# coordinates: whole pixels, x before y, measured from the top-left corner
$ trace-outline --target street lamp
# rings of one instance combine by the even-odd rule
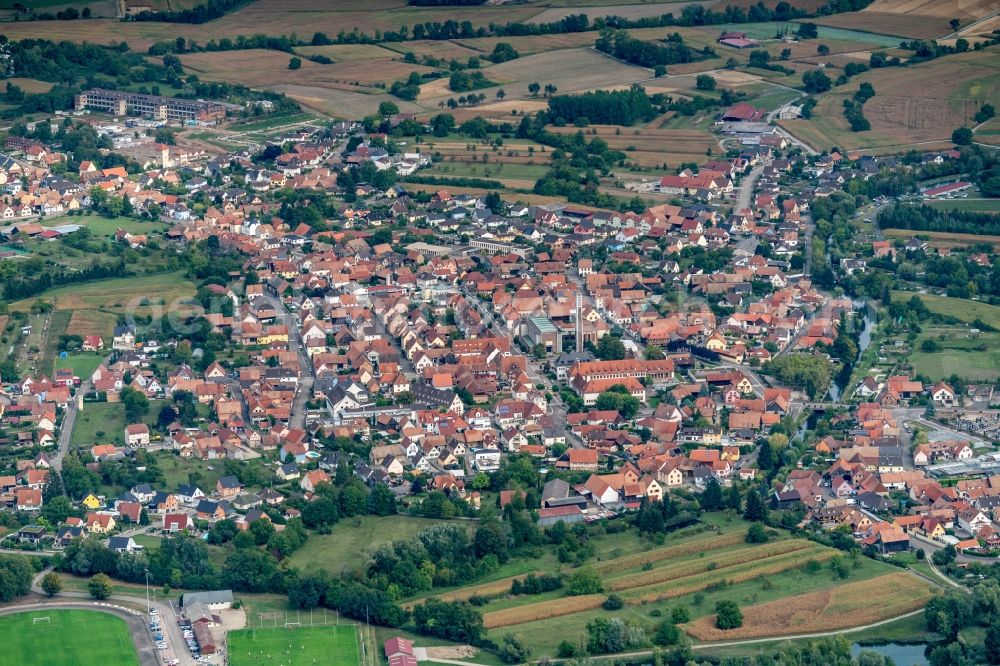
[[[149,589],[149,573],[148,569],[145,570],[146,590],[147,612],[147,617],[150,612]]]

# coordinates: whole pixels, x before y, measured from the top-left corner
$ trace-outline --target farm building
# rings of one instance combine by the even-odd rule
[[[973,185],[969,182],[960,181],[958,182],[950,183],[927,189],[922,193],[925,198],[934,198],[956,193],[968,189]]]
[[[760,42],[756,40],[749,38],[745,32],[726,32],[721,34],[717,41],[720,44],[741,50],[748,48],[760,47]]]
[[[768,112],[764,109],[758,108],[746,102],[740,102],[727,109],[722,113],[721,118],[724,121],[751,122],[761,122],[766,116]]]

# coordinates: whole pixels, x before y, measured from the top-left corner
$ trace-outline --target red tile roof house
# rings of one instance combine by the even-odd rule
[[[150,441],[150,435],[148,426],[144,424],[131,424],[126,426],[126,440],[129,447],[135,448],[148,446]]]
[[[384,649],[386,657],[390,666],[417,666],[417,661],[413,653],[413,649],[412,642],[404,638],[396,636],[385,641],[384,645]]]
[[[185,513],[180,513],[176,514],[165,514],[163,520],[163,531],[172,533],[181,532],[192,528],[193,526],[190,515]]]

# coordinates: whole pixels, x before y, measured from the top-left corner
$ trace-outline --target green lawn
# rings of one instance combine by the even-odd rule
[[[332,527],[332,533],[328,535],[312,534],[303,546],[289,558],[290,564],[303,569],[323,569],[338,575],[344,568],[358,565],[363,554],[391,541],[412,539],[420,532],[442,521],[399,515],[387,517],[363,516],[343,520]],[[474,523],[461,523],[473,527]]]
[[[89,402],[84,404],[83,412],[78,413],[71,438],[71,444],[75,447],[83,447],[88,448],[96,444],[103,444],[112,443],[120,446],[124,445],[125,412],[123,403],[97,402]],[[167,401],[149,401],[149,411],[144,420],[151,427],[155,425],[159,411]]]
[[[547,172],[549,167],[546,159],[540,159],[538,164],[503,163],[503,157],[491,157],[491,163],[468,164],[459,162],[440,162],[421,174],[447,177],[464,178],[473,177],[491,179],[539,179]]]
[[[182,458],[169,452],[157,453],[156,460],[158,465],[164,474],[166,488],[175,489],[179,486],[191,482],[190,476],[193,472],[201,476],[195,479],[203,491],[207,493],[215,489],[217,480],[223,475],[223,461],[205,461],[192,458]],[[254,464],[251,460],[242,464]]]
[[[80,352],[82,353],[71,353],[65,358],[56,358],[54,365],[55,369],[67,368],[71,368],[76,376],[85,381],[90,377],[101,363],[105,357],[104,352],[94,353]]]
[[[4,648],[0,653],[0,666],[23,666],[27,664],[39,666],[91,666],[97,664],[104,666],[138,666],[139,658],[127,625],[122,619],[104,613],[82,610],[42,610],[0,617],[0,636],[4,636]],[[33,619],[48,617],[50,621],[35,623]]]
[[[908,301],[914,296],[918,296],[932,313],[953,318],[959,321],[970,323],[977,319],[981,320],[991,327],[1000,329],[1000,307],[972,300],[893,290],[890,295],[894,302],[903,302]]]
[[[973,337],[966,326],[960,327],[937,327],[925,329],[917,341],[909,358],[915,373],[924,374],[934,380],[943,379],[955,374],[971,381],[992,381],[1000,377],[1000,333],[983,332]],[[926,340],[934,340],[941,348],[938,352],[925,352],[920,350],[922,343]]]
[[[113,219],[91,214],[82,215],[62,215],[46,219],[42,222],[43,226],[50,227],[71,224],[80,225],[90,229],[95,236],[111,237],[120,228],[134,234],[149,234],[162,231],[168,228],[167,224],[157,221],[149,221],[123,217]]]
[[[303,626],[290,630],[280,627],[276,629],[245,629],[228,633],[229,653],[229,663],[235,666],[266,663],[290,666],[309,665],[320,663],[344,666],[360,663],[357,633],[353,625],[313,627],[308,626],[309,619],[305,617]]]

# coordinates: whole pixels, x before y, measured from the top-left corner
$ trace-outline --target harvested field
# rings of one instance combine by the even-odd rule
[[[699,640],[710,641],[745,639],[835,630],[865,625],[891,618],[922,608],[936,592],[927,583],[908,573],[899,572],[888,574],[869,580],[860,581],[757,605],[744,610],[744,625],[739,628],[725,631],[714,628],[715,615],[702,617],[684,626],[685,631]]]
[[[375,112],[381,102],[390,101],[396,104],[402,112],[420,112],[422,108],[410,102],[404,101],[382,92],[375,93],[361,92],[357,89],[349,90],[304,85],[284,84],[271,87],[275,90],[284,93],[302,105],[317,112],[333,117],[347,119],[356,119]]]
[[[881,13],[873,11],[865,10],[864,11],[839,14],[809,19],[819,25],[866,31],[911,39],[930,39],[950,34],[949,18],[908,14]]]
[[[876,0],[863,11],[867,12],[897,14],[914,14],[949,19],[958,18],[964,21],[979,18],[997,9],[995,0]]]
[[[706,150],[717,148],[717,144],[708,133],[696,130],[659,129],[645,128],[623,128],[616,126],[596,125],[588,128],[589,133],[596,132],[612,149],[625,151],[627,160],[643,167],[652,167],[666,162],[674,167],[682,162],[705,160]],[[575,133],[580,129],[571,127],[557,128],[553,127],[552,131],[563,133]]]
[[[629,19],[637,19],[651,17],[658,17],[666,13],[673,13],[678,17],[685,6],[694,4],[707,7],[713,5],[715,0],[699,0],[692,2],[671,2],[624,5],[620,4],[589,6],[579,6],[547,9],[532,17],[530,23],[547,23],[557,21],[569,15],[586,14],[591,20],[608,16],[617,16]]]
[[[589,48],[566,49],[522,57],[515,60],[487,67],[483,71],[486,78],[501,84],[509,95],[527,95],[527,84],[531,82],[550,83],[557,85],[559,93],[588,90],[604,86],[624,85],[651,78],[650,70],[617,62]]]
[[[523,56],[541,52],[567,48],[576,48],[588,46],[593,46],[599,36],[599,32],[580,32],[576,33],[557,34],[540,36],[491,37],[458,40],[452,42],[484,54],[490,54],[496,45],[501,42],[508,43]],[[413,42],[407,42],[407,46]]]
[[[492,23],[523,22],[539,12],[538,6],[508,4],[467,7],[416,7],[407,5],[405,0],[333,0],[319,4],[313,0],[257,0],[219,19],[198,25],[173,23],[125,22],[109,19],[82,21],[32,21],[12,22],[5,25],[4,32],[10,39],[23,39],[32,37],[104,44],[126,41],[134,50],[144,50],[157,41],[172,40],[179,36],[202,43],[226,37],[231,38],[263,32],[270,35],[310,35],[319,30],[333,37],[341,31],[350,32],[356,29],[370,34],[377,30],[398,30],[402,25],[411,26],[422,22],[468,21],[477,27]]]
[[[294,50],[303,56],[324,55],[338,63],[343,62],[352,62],[364,60],[399,58],[399,54],[381,46],[370,44],[347,44],[343,45],[311,46],[299,47]]]
[[[426,40],[422,41],[410,41],[399,43],[385,43],[385,48],[399,54],[410,52],[414,53],[417,57],[430,56],[445,60],[455,59],[464,62],[470,57],[483,55],[478,51],[453,41],[441,41]]]
[[[814,148],[821,149],[836,145],[851,151],[883,148],[895,145],[901,151],[917,143],[949,141],[953,128],[968,124],[984,102],[1000,105],[1000,63],[994,49],[952,56],[904,68],[888,68],[870,71],[853,78],[850,82],[821,97],[812,120],[783,121],[781,124]],[[864,113],[873,128],[870,132],[852,133],[842,111],[842,101],[856,91],[862,81],[870,82],[875,87],[876,95],[864,105]],[[798,130],[806,125],[813,127],[799,135]],[[931,150],[924,144],[921,149]]]
[[[600,607],[606,597],[602,594],[564,597],[548,601],[514,607],[502,610],[484,613],[483,618],[484,626],[489,629],[521,624],[595,609]]]
[[[739,7],[746,10],[755,5],[758,4],[758,0],[719,0],[712,8],[718,11],[724,11],[727,6]],[[826,0],[797,0],[794,7],[810,11],[815,11],[827,5]],[[772,10],[782,0],[767,0],[762,3]]]
[[[35,94],[48,92],[53,87],[53,83],[33,79],[16,77],[5,80],[9,83],[22,88],[25,93]]]
[[[182,56],[182,65],[206,78],[238,83],[253,87],[284,85],[288,84],[311,85],[319,87],[352,86],[370,87],[377,83],[385,83],[404,78],[412,71],[422,73],[434,71],[430,68],[389,59],[365,60],[324,65],[303,60],[301,68],[293,71],[288,69],[289,55],[281,52],[261,49],[253,49],[241,51],[197,53]]]

